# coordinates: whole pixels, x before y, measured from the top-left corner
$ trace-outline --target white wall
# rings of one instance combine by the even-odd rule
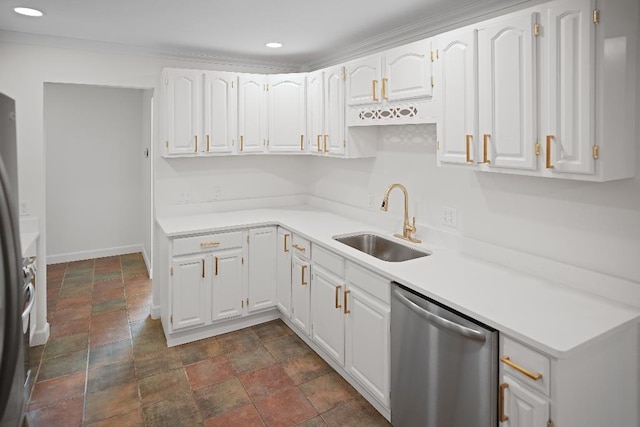
[[[148,128],[149,121],[143,122],[143,90],[67,84],[45,84],[44,93],[46,196],[47,257],[49,263],[69,261],[138,251],[142,248],[145,219],[148,213],[143,204],[151,190],[149,180],[144,180],[142,171],[150,160],[143,157],[143,129]]]
[[[425,125],[380,127],[378,135],[379,153],[376,159],[352,161],[314,159],[309,194],[377,212],[386,187],[395,182],[404,183],[409,189],[411,211],[421,224],[475,239],[640,283],[640,178],[603,183],[592,183],[477,172],[436,166],[435,126]],[[402,215],[402,195],[394,192],[390,198],[389,221],[397,221],[399,233]],[[457,208],[459,227],[455,230],[441,225],[442,206]],[[368,208],[368,193],[375,197],[374,208]],[[640,149],[636,161],[640,171]]]

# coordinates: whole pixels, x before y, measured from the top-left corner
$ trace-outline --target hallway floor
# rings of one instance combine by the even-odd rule
[[[47,266],[48,319],[51,327],[51,337],[46,345],[30,349],[30,362],[36,382],[28,409],[28,418],[32,427],[124,426],[366,426],[389,425],[387,421],[344,380],[280,320],[274,321],[189,344],[168,348],[160,322],[150,318],[151,284],[141,253]]]

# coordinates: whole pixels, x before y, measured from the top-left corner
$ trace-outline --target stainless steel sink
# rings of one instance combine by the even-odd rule
[[[374,257],[385,261],[394,262],[400,262],[431,255],[431,253],[420,251],[377,235],[368,233],[343,236],[335,236],[333,239]]]

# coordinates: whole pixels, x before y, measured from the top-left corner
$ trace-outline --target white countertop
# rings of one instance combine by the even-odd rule
[[[388,278],[436,300],[500,331],[535,347],[557,358],[567,358],[574,352],[631,324],[640,322],[640,314],[638,310],[504,267],[476,259],[449,249],[432,245],[428,242],[418,245],[409,245],[432,252],[431,256],[398,263],[383,261],[331,239],[337,235],[367,232],[389,235],[365,223],[303,206],[290,208],[262,209],[159,218],[157,222],[167,237],[173,237],[268,225],[280,225]]]

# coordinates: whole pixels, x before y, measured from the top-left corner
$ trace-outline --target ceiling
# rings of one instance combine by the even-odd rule
[[[463,16],[493,11],[525,0],[216,0],[0,0],[0,39],[23,40],[53,45],[108,46],[112,49],[180,57],[300,69],[309,69],[373,50],[378,46],[408,39],[432,31],[444,22],[462,20]],[[31,18],[18,15],[11,10],[17,6],[34,7],[46,13],[42,18]],[[285,45],[280,49],[268,49],[264,43],[277,40]]]

